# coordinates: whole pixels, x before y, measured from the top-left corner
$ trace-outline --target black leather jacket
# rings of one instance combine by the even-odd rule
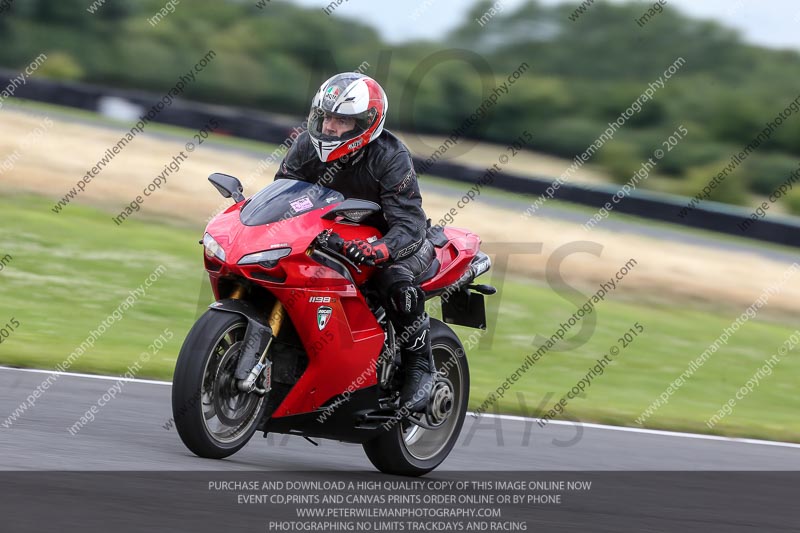
[[[342,193],[347,198],[356,198],[373,201],[382,207],[382,216],[369,221],[383,233],[383,240],[388,247],[391,260],[398,260],[413,255],[423,243],[426,235],[427,218],[422,208],[422,201],[416,175],[409,152],[404,144],[389,131],[384,130],[380,136],[353,154],[328,163],[322,162],[317,155],[307,130],[300,134],[287,153],[274,179],[295,179],[319,184]]]

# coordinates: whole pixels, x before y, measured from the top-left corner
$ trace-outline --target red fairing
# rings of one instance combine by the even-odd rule
[[[336,206],[327,206],[275,223],[257,226],[245,226],[240,219],[241,202],[212,219],[206,230],[225,251],[226,262],[204,256],[215,298],[222,299],[220,280],[243,277],[273,293],[283,305],[307,352],[309,361],[307,369],[272,416],[276,418],[315,411],[330,400],[348,390],[352,392],[376,384],[376,360],[383,349],[385,334],[358,288],[343,275],[311,258],[307,252],[318,234],[330,228],[345,240],[381,238],[380,231],[370,227],[322,219],[322,215]],[[428,291],[444,288],[459,279],[478,250],[479,237],[465,230],[449,227],[445,231],[450,242],[436,252],[442,267],[435,277],[422,285]],[[273,269],[259,265],[238,265],[239,260],[246,255],[279,248],[291,248],[291,252],[280,260]],[[376,267],[361,266],[361,274],[349,269],[357,285],[364,284]]]
[[[449,242],[441,248],[436,248],[436,256],[440,263],[439,269],[435,277],[423,283],[420,287],[426,292],[432,292],[445,289],[456,282],[468,269],[472,260],[479,252],[480,239],[477,235],[465,229],[446,227],[444,232]]]

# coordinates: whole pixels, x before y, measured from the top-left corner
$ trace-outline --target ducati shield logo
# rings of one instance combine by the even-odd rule
[[[317,317],[317,321],[318,327],[320,331],[324,329],[328,323],[333,311],[331,307],[326,306],[322,306],[318,308]]]

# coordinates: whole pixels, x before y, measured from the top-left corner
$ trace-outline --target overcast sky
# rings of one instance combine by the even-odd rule
[[[800,3],[795,0],[667,0],[667,8],[675,8],[697,17],[714,19],[728,26],[739,29],[747,41],[773,47],[800,50]],[[435,39],[460,24],[465,17],[468,8],[478,0],[347,0],[335,9],[337,14],[362,20],[379,29],[388,42],[396,43],[414,38],[426,38]],[[300,5],[323,7],[336,0],[290,0]],[[509,10],[520,4],[524,0],[497,0]],[[641,1],[643,12],[654,2]],[[542,0],[546,4],[559,4],[564,0]],[[411,16],[416,12],[423,13],[413,21]]]

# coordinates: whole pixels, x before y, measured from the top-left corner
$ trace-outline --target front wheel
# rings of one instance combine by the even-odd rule
[[[173,379],[172,394],[173,417],[180,438],[191,451],[200,457],[220,459],[235,453],[247,443],[256,430],[258,422],[266,404],[266,397],[239,391],[234,375],[247,327],[247,319],[237,314],[210,309],[198,320],[185,339],[177,361]]]
[[[449,454],[458,439],[466,414],[469,395],[469,370],[466,355],[458,338],[452,330],[441,322],[431,319],[431,344],[436,370],[453,384],[453,408],[446,420],[435,429],[426,429],[407,421],[394,424],[389,431],[365,443],[363,447],[368,458],[377,469],[384,473],[411,476],[423,475],[435,469]]]

